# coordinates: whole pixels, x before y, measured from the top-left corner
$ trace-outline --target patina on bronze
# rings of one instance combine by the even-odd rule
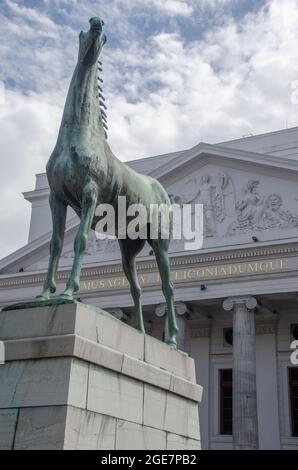
[[[57,300],[68,302],[73,300],[73,294],[79,290],[82,262],[90,230],[95,228],[97,221],[95,214],[97,206],[101,203],[113,205],[117,216],[117,198],[124,195],[127,199],[127,206],[134,204],[142,204],[149,209],[150,204],[165,204],[170,207],[170,199],[161,184],[153,178],[139,174],[118,160],[112,152],[107,142],[106,114],[103,110],[103,100],[102,91],[98,84],[98,59],[107,38],[103,32],[104,21],[99,17],[90,18],[90,29],[87,33],[81,32],[79,36],[79,51],[78,60],[69,89],[57,142],[46,168],[50,191],[50,202],[53,224],[53,232],[50,247],[50,257],[48,270],[42,293],[35,300],[40,304],[48,304],[51,294],[55,293],[58,264],[62,249],[65,229],[67,206],[72,207],[80,219],[79,229],[75,239],[73,267],[64,292]],[[176,336],[178,331],[175,314],[173,296],[173,287],[170,276],[168,253],[169,239],[156,238],[158,239],[147,239],[155,254],[160,273],[162,288],[166,300],[168,316],[166,342],[176,347]],[[128,238],[119,240],[125,274],[129,282],[135,306],[137,328],[144,333],[144,326],[140,296],[141,292],[136,270],[136,256],[147,241],[139,238],[134,241]]]

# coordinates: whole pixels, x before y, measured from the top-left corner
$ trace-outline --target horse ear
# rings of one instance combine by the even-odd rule
[[[105,24],[105,23],[101,18],[101,23],[103,27]]]

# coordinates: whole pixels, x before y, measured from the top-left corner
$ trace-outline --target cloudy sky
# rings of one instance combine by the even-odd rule
[[[30,204],[23,199],[21,192],[33,189],[36,173],[42,172],[55,143],[66,93],[76,61],[79,31],[88,29],[90,16],[101,16],[105,21],[105,31],[109,39],[103,53],[104,73],[104,90],[108,107],[109,129],[109,143],[116,154],[122,161],[188,148],[202,141],[210,143],[298,125],[298,106],[291,103],[291,83],[298,79],[298,0],[10,0],[0,0],[0,79],[5,85],[5,101],[0,89],[0,258],[26,243],[30,216]]]

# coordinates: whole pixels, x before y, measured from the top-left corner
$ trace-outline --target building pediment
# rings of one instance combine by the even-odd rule
[[[183,152],[179,152],[177,155],[156,168],[150,175],[162,181],[171,178],[178,168],[180,172],[183,168],[189,168],[194,161],[199,165],[203,165],[208,162],[219,160],[223,163],[237,164],[252,165],[269,172],[273,169],[296,172],[298,175],[298,162],[294,159],[281,156],[275,156],[268,154],[262,154],[228,147],[220,145],[213,145],[204,143],[200,143],[194,147]]]
[[[298,166],[296,162],[291,162],[291,169],[284,164],[280,166],[270,165],[265,155],[266,162],[255,161],[255,155],[250,154],[251,159],[244,159],[242,153],[238,151],[237,157],[214,153],[210,156],[201,148],[202,153],[179,166],[179,171],[172,171],[163,176],[163,183],[171,195],[173,202],[180,204],[204,204],[204,248],[213,247],[244,244],[261,241],[263,242],[297,237],[298,229]]]

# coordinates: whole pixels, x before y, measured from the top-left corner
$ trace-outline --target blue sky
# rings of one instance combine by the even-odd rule
[[[212,143],[296,125],[298,121],[298,107],[291,103],[291,83],[298,78],[298,0],[37,0],[0,0],[0,79],[6,86],[5,104],[0,104],[0,143],[1,153],[0,200],[12,202],[0,206],[0,258],[26,242],[30,212],[29,204],[23,200],[21,192],[33,189],[35,173],[43,172],[56,139],[65,97],[77,56],[79,31],[88,29],[90,16],[100,15],[105,21],[105,29],[108,39],[102,58],[104,66],[103,75],[109,122],[109,142],[116,155],[123,161],[188,148],[202,141]]]
[[[52,64],[48,63],[37,62],[36,49],[45,54],[54,53],[66,45],[67,55],[63,69],[59,71],[59,80],[69,78],[76,55],[77,47],[75,39],[78,31],[87,27],[88,16],[101,15],[106,21],[107,32],[109,40],[107,54],[114,50],[125,48],[128,42],[137,42],[141,44],[150,40],[161,33],[178,34],[184,42],[185,46],[201,39],[211,30],[223,26],[229,18],[240,23],[244,16],[258,11],[265,4],[264,0],[111,0],[90,0],[84,1],[74,0],[4,0],[0,6],[2,24],[8,21],[10,25],[14,23],[20,27],[17,36],[13,27],[7,37],[11,46],[15,45],[13,64],[11,58],[12,47],[1,51],[1,58],[9,62],[0,73],[1,78],[9,89],[16,90],[26,93],[43,91],[47,84],[47,90],[57,89],[57,83],[52,73]],[[30,53],[31,60],[24,61],[24,53]],[[4,45],[6,32],[3,27],[3,36]],[[48,75],[48,80],[44,80],[44,74]],[[29,28],[23,33],[22,28]],[[34,28],[37,34],[33,36]],[[139,62],[138,67],[143,66]]]

